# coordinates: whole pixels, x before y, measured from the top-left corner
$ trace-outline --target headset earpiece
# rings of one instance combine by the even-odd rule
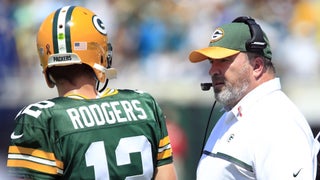
[[[246,16],[241,16],[232,21],[233,22],[241,22],[247,24],[250,30],[251,35],[251,39],[249,39],[246,43],[246,48],[248,52],[256,52],[258,53],[262,51],[267,45],[266,41],[265,41],[263,32],[259,24],[257,24],[253,18]]]

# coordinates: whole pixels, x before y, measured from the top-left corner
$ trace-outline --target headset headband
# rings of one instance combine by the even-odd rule
[[[241,16],[232,21],[233,22],[241,22],[247,24],[250,30],[251,35],[251,39],[247,40],[246,44],[246,48],[248,52],[254,52],[261,53],[263,50],[267,45],[266,41],[265,41],[263,32],[259,24],[257,24],[253,18],[246,16]]]

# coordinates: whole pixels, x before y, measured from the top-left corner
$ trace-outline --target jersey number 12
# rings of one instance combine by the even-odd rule
[[[145,136],[136,136],[132,137],[127,137],[120,139],[120,140],[115,151],[117,164],[119,166],[132,163],[130,159],[130,153],[140,152],[141,156],[143,173],[142,174],[126,177],[126,180],[147,179],[151,179],[153,175],[153,164],[152,159],[151,146],[149,142]],[[108,159],[106,155],[105,146],[103,141],[92,142],[87,150],[85,155],[86,161],[86,166],[94,166],[95,179],[104,179],[109,180]]]

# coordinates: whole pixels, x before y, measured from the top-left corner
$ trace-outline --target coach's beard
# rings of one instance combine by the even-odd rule
[[[233,85],[230,83],[225,81],[225,85],[220,89],[214,89],[215,95],[215,99],[220,103],[221,103],[226,111],[230,111],[245,95],[249,86],[249,81],[245,78],[240,81],[238,81]]]

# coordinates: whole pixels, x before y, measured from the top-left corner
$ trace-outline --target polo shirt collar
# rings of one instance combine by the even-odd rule
[[[231,109],[231,111],[238,120],[240,120],[245,117],[246,114],[245,114],[250,108],[253,105],[260,99],[268,94],[281,89],[280,79],[279,78],[275,78],[266,82],[265,82],[254,89],[241,99],[236,106]]]

